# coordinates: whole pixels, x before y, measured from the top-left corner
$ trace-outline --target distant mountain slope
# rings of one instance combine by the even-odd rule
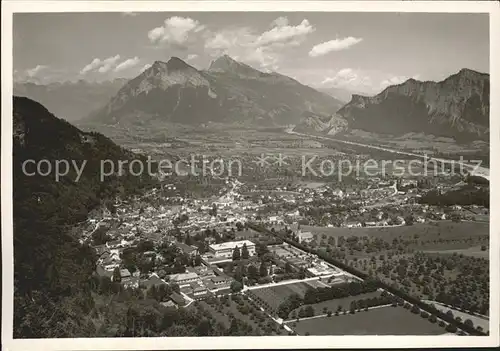
[[[346,120],[350,129],[359,129],[377,133],[400,135],[410,132],[420,132],[442,136],[448,136],[463,140],[488,139],[489,135],[489,75],[466,69],[462,70],[440,82],[422,82],[411,78],[402,84],[390,86],[374,97],[369,97],[354,95],[349,103],[337,111],[338,115]]]
[[[346,121],[342,118],[335,114],[330,116],[325,116],[308,113],[301,120],[299,124],[295,126],[293,130],[296,132],[303,133],[325,134],[334,135],[338,133],[342,132],[346,130],[348,125]]]
[[[210,122],[237,123],[248,125],[283,125],[296,123],[302,118],[304,111],[322,114],[331,114],[343,106],[341,102],[323,93],[319,92],[288,77],[275,73],[264,73],[236,61],[227,56],[222,56],[213,62],[208,70],[201,71],[174,57],[167,62],[156,61],[149,69],[127,83],[110,101],[104,108],[90,116],[91,121],[107,124],[147,124],[150,119],[166,122],[189,124],[204,124]]]
[[[53,218],[60,217],[57,221],[64,222],[70,219],[79,219],[84,218],[86,208],[96,205],[104,195],[119,185],[126,188],[130,185],[133,189],[138,183],[148,180],[148,175],[137,177],[125,173],[121,176],[106,177],[104,181],[100,180],[101,160],[110,160],[116,162],[120,160],[130,160],[141,157],[115,144],[109,139],[101,134],[93,132],[83,132],[66,121],[56,117],[40,104],[30,99],[23,97],[14,97],[13,120],[13,143],[15,199],[22,201],[31,201],[38,193],[48,197],[44,206],[36,208],[41,212],[49,211],[45,214]],[[22,173],[22,163],[29,159],[37,161],[42,160],[48,160],[54,166],[55,160],[66,160],[70,162],[74,161],[80,166],[86,160],[86,164],[80,179],[75,183],[77,174],[71,166],[68,174],[56,182],[52,173],[45,177],[39,175],[27,176]],[[61,197],[64,193],[75,193],[67,199],[71,204],[64,203]],[[28,172],[33,171],[33,166]]]
[[[31,99],[39,102],[45,106],[56,115],[69,121],[75,121],[84,117],[88,116],[91,112],[101,108],[114,96],[127,80],[125,79],[116,79],[111,81],[97,82],[90,82],[82,80],[75,82],[52,83],[47,85],[42,85],[31,83],[14,83],[14,95],[27,97]]]

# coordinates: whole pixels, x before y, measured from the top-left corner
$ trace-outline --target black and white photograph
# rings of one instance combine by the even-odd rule
[[[437,346],[499,346],[499,215],[497,178],[500,130],[498,97],[499,25],[500,6],[495,2],[367,2],[207,1],[189,2],[107,1],[6,1],[2,3],[2,332],[6,350],[181,349]]]

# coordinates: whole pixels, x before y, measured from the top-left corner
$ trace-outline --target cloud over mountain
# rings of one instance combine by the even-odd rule
[[[65,72],[65,69],[55,68],[48,65],[41,65],[39,64],[34,67],[21,70],[22,69],[17,70],[16,68],[13,72],[13,78],[14,82],[28,82],[40,84],[44,84],[61,78],[62,74],[63,76]]]
[[[188,40],[190,35],[202,31],[205,27],[198,21],[188,17],[184,17],[172,16],[174,17],[167,18],[162,26],[154,28],[148,32],[148,37],[151,43],[155,44],[159,44],[163,43],[181,45],[185,44]]]
[[[443,14],[437,19],[427,14],[372,13],[368,15],[363,13],[269,12],[240,12],[236,15],[229,12],[198,12],[118,12],[86,17],[80,13],[36,15],[44,19],[44,27],[37,26],[27,17],[14,23],[15,41],[24,45],[13,45],[15,81],[31,81],[40,84],[78,80],[99,81],[121,78],[130,78],[145,70],[147,62],[165,61],[172,56],[179,57],[201,69],[209,67],[211,60],[226,54],[237,60],[266,72],[278,71],[311,86],[323,89],[345,86],[349,90],[374,95],[387,86],[418,74],[421,80],[439,80],[464,67],[486,72],[489,70],[489,47],[487,17],[477,14]],[[433,25],[448,29],[444,31],[428,31]],[[402,25],[402,17],[411,18]],[[465,28],[462,23],[475,23]],[[81,31],[80,23],[86,27]]]
[[[81,76],[91,72],[97,71],[100,73],[105,73],[109,71],[116,66],[117,63],[120,59],[120,55],[114,55],[116,56],[109,57],[101,60],[100,58],[94,58],[90,63],[83,67],[81,71],[80,72]]]
[[[26,73],[29,77],[33,77],[37,75],[42,71],[47,69],[49,67],[45,65],[37,65],[36,67],[27,70]]]
[[[270,23],[271,28],[262,32],[257,31],[249,27],[242,27],[226,28],[213,32],[208,32],[204,47],[212,57],[216,57],[225,54],[250,64],[256,64],[261,68],[268,68],[277,69],[281,61],[285,58],[284,51],[288,48],[297,46],[303,43],[308,36],[315,31],[315,27],[305,18],[297,25],[290,24],[288,17],[278,17]]]
[[[394,76],[387,79],[384,79],[380,84],[380,86],[382,89],[388,86],[393,85],[397,85],[402,83],[406,81],[411,78],[415,79],[415,80],[419,79],[419,75],[418,74],[411,77],[405,76]]]
[[[136,55],[136,57],[129,59],[126,60],[116,66],[114,70],[116,72],[122,71],[136,66],[140,61],[140,60]]]
[[[131,58],[125,59],[121,61],[121,57],[118,53],[117,55],[106,58],[105,59],[95,58],[89,63],[82,68],[79,73],[80,76],[88,76],[93,75],[95,79],[97,76],[109,79],[113,72],[115,73],[120,72],[121,75],[124,71],[130,73],[131,69],[137,66],[142,60],[137,56]],[[132,70],[134,74],[137,73],[137,70]]]
[[[270,45],[278,43],[288,43],[294,40],[299,42],[303,40],[307,34],[314,32],[314,28],[307,19],[302,20],[302,22],[295,26],[288,24],[288,20],[283,20],[285,18],[281,17],[272,22],[276,25],[272,29],[265,32],[256,38],[254,45],[257,46],[263,46]]]

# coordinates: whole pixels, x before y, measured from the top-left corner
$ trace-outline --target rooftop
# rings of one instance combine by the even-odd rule
[[[301,237],[313,237],[313,234],[309,231],[305,232],[301,231],[299,231],[298,235]]]
[[[190,253],[197,250],[197,248],[186,244],[184,243],[176,243],[176,246],[180,248],[183,252],[188,253]]]
[[[170,295],[170,299],[176,303],[177,304],[183,306],[181,305],[185,305],[185,300],[182,295],[179,294],[175,292],[174,292]]]
[[[240,241],[237,241],[227,242],[219,244],[214,244],[209,246],[211,249],[216,251],[219,250],[229,249],[233,249],[237,247],[241,248],[245,243],[247,247],[250,246],[254,246],[256,245],[252,242],[248,240],[244,240]]]
[[[148,279],[141,281],[140,284],[149,289],[150,287],[155,286],[167,284],[157,276],[155,275],[151,275]]]
[[[198,274],[193,272],[187,272],[189,273],[185,273],[175,274],[170,276],[170,279],[175,282],[176,281],[180,281],[190,279],[194,279],[198,278]]]
[[[215,282],[224,282],[230,279],[232,279],[226,276],[217,276],[210,279],[212,280],[210,281]]]
[[[130,271],[127,269],[121,269],[120,272],[121,277],[127,277],[131,275]]]

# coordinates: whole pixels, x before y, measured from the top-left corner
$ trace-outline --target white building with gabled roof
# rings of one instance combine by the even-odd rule
[[[245,243],[248,250],[250,256],[253,256],[255,253],[255,243],[248,240],[244,240],[240,241],[235,241],[227,242],[219,244],[215,244],[209,245],[209,249],[212,254],[217,257],[225,257],[229,258],[232,257],[233,251],[237,247],[241,250]]]
[[[170,282],[176,283],[181,287],[188,285],[189,285],[194,282],[199,281],[200,279],[197,273],[193,272],[185,272],[187,273],[182,273],[170,275]]]

